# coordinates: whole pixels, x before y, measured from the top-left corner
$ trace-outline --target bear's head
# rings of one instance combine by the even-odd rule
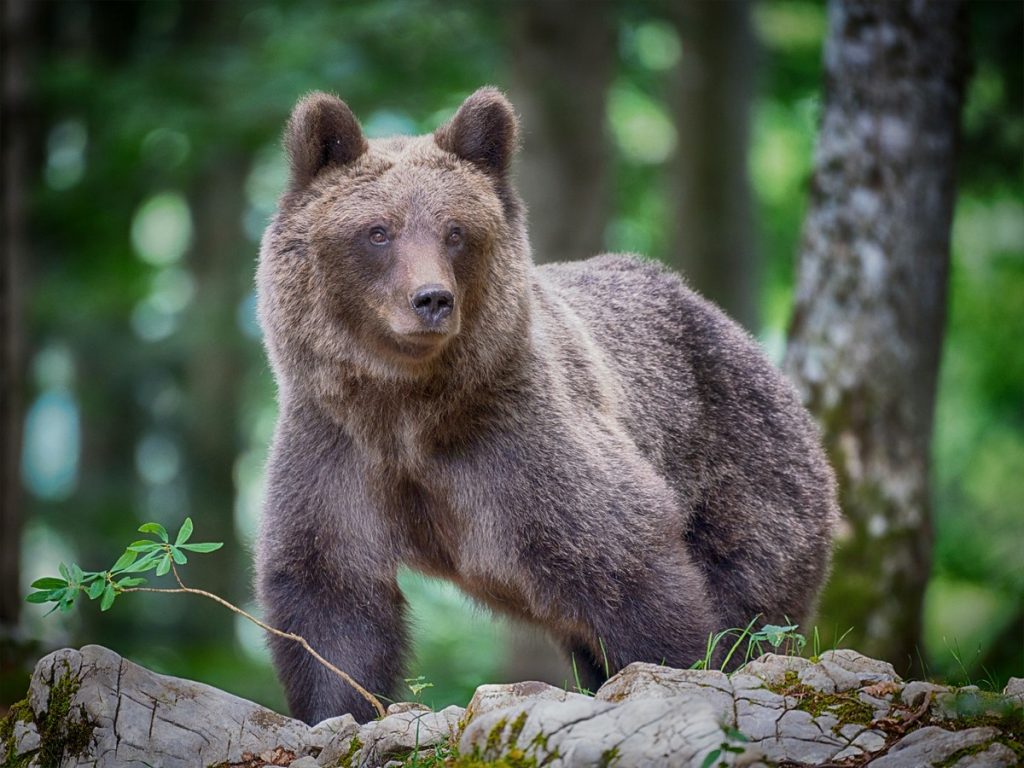
[[[282,388],[303,388],[319,398],[340,395],[346,381],[423,383],[428,380],[452,381],[484,376],[508,362],[511,340],[525,333],[529,303],[527,280],[530,262],[522,206],[509,180],[509,166],[517,144],[517,120],[511,105],[497,89],[483,87],[467,99],[448,123],[426,136],[367,140],[349,107],[334,96],[316,92],[298,102],[283,139],[290,161],[290,183],[263,238],[258,275],[260,317],[270,355]]]

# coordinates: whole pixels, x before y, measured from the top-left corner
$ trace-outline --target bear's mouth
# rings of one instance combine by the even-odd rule
[[[418,331],[404,334],[393,334],[392,339],[393,345],[401,356],[419,361],[433,357],[443,349],[449,338],[449,334],[435,331]]]

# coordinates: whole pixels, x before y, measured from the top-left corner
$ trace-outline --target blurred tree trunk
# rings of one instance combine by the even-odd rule
[[[0,593],[0,643],[13,635],[18,625],[22,600],[20,584],[20,552],[22,521],[22,496],[20,471],[23,413],[22,286],[22,271],[25,261],[28,182],[28,162],[35,154],[30,148],[31,130],[28,124],[28,57],[32,39],[29,4],[21,0],[8,0],[3,7],[3,121],[2,137],[3,207],[3,257],[0,263],[0,437]]]
[[[512,100],[521,114],[522,150],[518,159],[517,184],[529,211],[530,238],[536,263],[585,259],[601,252],[610,208],[609,156],[611,151],[606,130],[606,104],[615,58],[615,30],[611,3],[594,3],[583,0],[526,0],[509,6]],[[509,680],[539,679],[559,686],[572,679],[571,668],[551,642],[536,629],[509,621],[509,654],[502,675]]]
[[[249,163],[242,154],[221,146],[212,156],[190,199],[196,227],[189,265],[195,278],[196,292],[184,330],[191,353],[185,364],[185,465],[197,536],[209,541],[235,542],[234,511],[236,496],[234,469],[240,450],[240,412],[243,376],[248,363],[238,325],[238,308],[251,287],[254,253],[243,234],[244,185]],[[237,546],[227,546],[212,557],[198,557],[189,566],[190,579],[234,601],[242,602],[248,594],[248,570],[244,552]],[[193,609],[204,614],[201,623],[194,624],[210,636],[209,626],[230,626],[233,617],[218,606],[204,604]]]
[[[522,151],[519,157],[518,185],[530,212],[530,234],[537,263],[583,259],[601,252],[610,203],[608,158],[610,154],[605,127],[607,91],[613,74],[615,30],[610,18],[611,4],[571,0],[528,0],[510,5],[512,99],[522,116]]]
[[[867,0],[842,0],[831,3],[829,36],[825,48],[825,100],[809,205],[799,257],[798,281],[785,366],[824,429],[826,443],[838,475],[847,529],[839,541],[832,580],[821,604],[822,628],[854,629],[847,642],[862,651],[906,668],[919,661],[922,599],[930,568],[932,539],[928,482],[933,410],[944,327],[960,114],[967,67],[965,8],[960,2],[880,3]]]
[[[749,1],[711,2],[704,0],[684,0],[666,5],[666,10],[681,39],[683,54],[675,70],[669,100],[678,133],[678,146],[670,167],[674,214],[673,242],[669,257],[671,265],[685,274],[691,286],[718,304],[752,332],[758,330],[758,259],[753,233],[753,214],[747,163],[757,43],[752,32]]]

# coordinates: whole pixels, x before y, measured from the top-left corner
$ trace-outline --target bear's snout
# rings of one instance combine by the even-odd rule
[[[452,292],[437,284],[428,284],[417,289],[410,298],[411,307],[426,324],[432,327],[439,325],[442,321],[451,315],[454,307],[454,296]]]

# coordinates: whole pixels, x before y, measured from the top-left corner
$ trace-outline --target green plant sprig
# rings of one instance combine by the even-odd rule
[[[31,603],[56,603],[47,615],[56,610],[70,612],[80,594],[84,594],[91,600],[100,599],[101,611],[107,611],[119,595],[135,592],[184,593],[205,597],[249,620],[269,633],[298,643],[320,663],[351,686],[383,716],[386,712],[379,700],[350,676],[319,654],[302,636],[275,628],[217,595],[207,591],[186,586],[176,568],[188,562],[185,552],[208,553],[221,548],[223,543],[188,543],[193,531],[193,522],[187,517],[172,544],[164,526],[153,522],[143,524],[137,531],[155,535],[156,539],[144,539],[133,542],[107,571],[85,571],[76,564],[60,564],[59,569],[62,578],[44,577],[30,584],[34,591],[25,598]],[[156,577],[172,573],[179,587],[148,587],[144,578],[131,575],[154,570]]]
[[[101,612],[109,610],[118,596],[127,592],[140,591],[139,587],[147,582],[145,578],[131,575],[152,571],[159,577],[170,572],[173,564],[187,564],[186,552],[205,553],[216,551],[224,545],[220,542],[188,543],[193,531],[193,522],[187,517],[172,544],[164,526],[152,522],[141,525],[137,531],[156,535],[157,539],[144,539],[133,542],[109,569],[104,571],[85,571],[76,564],[60,564],[59,571],[63,578],[49,577],[40,578],[30,585],[35,591],[26,598],[28,602],[40,604],[51,602],[55,603],[51,611],[69,612],[81,594],[92,600],[99,599]]]

